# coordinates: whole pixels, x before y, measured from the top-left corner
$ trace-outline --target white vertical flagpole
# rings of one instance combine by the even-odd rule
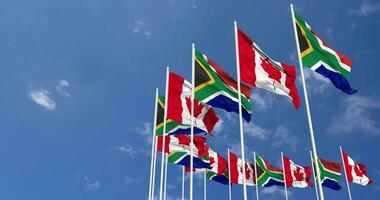
[[[314,167],[315,166],[313,160],[312,151],[310,151],[310,156],[312,168],[314,180],[314,184],[317,184],[317,181],[315,177],[316,175]],[[313,186],[315,187],[315,189],[317,200],[319,200],[318,190],[318,186],[317,185]]]
[[[230,158],[230,151],[228,147],[228,168],[229,182],[229,200],[232,200],[232,196],[231,185],[231,173],[230,169],[231,171]]]
[[[256,152],[254,152],[254,164],[255,174],[255,178],[256,184],[255,182],[256,188],[256,200],[259,200],[258,186],[257,175],[257,171],[256,156]]]
[[[152,195],[152,190],[154,186],[153,181],[153,176],[156,174],[153,174],[154,157],[155,151],[155,145],[156,131],[157,115],[157,108],[158,92],[158,88],[156,88],[155,101],[154,118],[153,122],[152,141],[151,158],[150,172],[149,187],[149,195],[148,199],[152,200],[151,199]]]
[[[290,4],[292,17],[293,23],[294,34],[296,42],[298,56],[302,82],[304,95],[305,99],[305,103],[308,121],[309,128],[312,146],[314,160],[318,161],[317,158],[317,152],[312,123],[311,115],[309,105],[308,97],[305,80],[304,76],[302,60],[301,59],[300,50],[297,32],[293,6],[294,5]],[[318,186],[321,200],[325,200],[324,199],[323,191],[320,179],[320,171],[319,167],[316,167],[316,170],[319,182]]]
[[[206,178],[207,169],[205,169],[204,172],[204,200],[207,200],[207,191],[206,182],[207,176]]]
[[[166,195],[167,197],[166,193],[167,185],[167,176],[168,160],[168,154],[166,154],[165,159],[165,170],[164,174],[165,172],[164,181],[164,186],[163,199],[166,200]]]
[[[193,161],[194,145],[193,141],[194,137],[194,103],[195,95],[194,91],[195,79],[195,45],[196,44],[192,43],[192,78],[191,76],[192,81],[192,85],[191,104],[191,138],[190,147],[191,151],[190,166],[190,200],[193,200]]]
[[[286,178],[285,170],[284,161],[283,152],[281,152],[282,167],[283,169],[284,185],[285,193],[286,200],[288,200],[288,195],[287,191]]]
[[[185,188],[184,186],[185,182],[185,166],[183,166],[182,169],[182,200],[184,200],[184,196]]]
[[[154,198],[155,190],[155,182],[156,172],[156,168],[157,152],[157,147],[158,137],[155,137],[155,143],[154,154],[153,169],[152,185],[152,187],[151,200],[155,199]]]
[[[241,94],[240,75],[240,66],[239,55],[238,38],[237,23],[238,22],[234,21],[235,45],[236,58],[237,78],[238,91],[239,111],[239,119],[240,135],[241,149],[242,159],[244,163],[245,161],[244,140],[242,115],[241,98]],[[247,200],[247,190],[245,177],[246,177],[245,165],[244,164],[242,168],[243,172],[243,192],[244,200]]]
[[[347,187],[349,198],[351,200],[352,200],[351,192],[350,189],[348,179],[346,170],[345,165],[345,163],[343,157],[342,147],[340,145],[339,149],[340,147],[340,152],[343,165],[343,169],[344,169],[345,176]]]
[[[166,77],[165,96],[165,107],[164,112],[163,131],[163,138],[162,143],[161,168],[160,185],[160,189],[159,200],[163,200],[163,190],[164,172],[165,156],[165,145],[166,125],[168,102],[168,95],[169,77],[169,67],[167,67],[166,70]]]

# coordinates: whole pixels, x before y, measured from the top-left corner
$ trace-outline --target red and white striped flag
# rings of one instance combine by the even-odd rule
[[[169,74],[168,101],[167,118],[175,121],[182,124],[189,125],[191,124],[191,91],[192,85],[182,77],[174,73],[170,72]],[[219,119],[214,110],[211,106],[202,103],[195,99],[194,102],[194,127],[199,129],[204,132],[211,133],[214,127],[219,120]],[[194,132],[199,132],[198,130]]]
[[[312,186],[311,177],[311,168],[309,167],[301,166],[296,164],[291,160],[285,156],[283,156],[284,168],[286,182],[286,186],[288,187],[292,187],[303,188],[310,187]]]
[[[368,178],[366,169],[365,165],[361,164],[355,163],[356,162],[343,151],[342,152],[343,160],[345,168],[347,180],[350,182],[358,184],[365,186],[370,184],[374,182],[372,180]]]
[[[238,29],[238,42],[239,50],[240,72],[241,80],[254,87],[265,89],[274,93],[281,95],[288,96],[292,101],[295,107],[299,109],[300,102],[295,83],[296,77],[296,70],[294,66],[289,66],[283,63],[276,62],[266,55],[245,33]]]
[[[243,184],[243,164],[245,164],[245,171],[246,178],[245,178],[247,187],[248,186],[255,186],[255,180],[254,165],[250,163],[247,161],[243,162],[243,160],[239,158],[234,154],[230,152],[230,171],[231,183],[234,184]]]

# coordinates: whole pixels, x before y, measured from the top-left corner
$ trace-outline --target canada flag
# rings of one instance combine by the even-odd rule
[[[284,174],[285,174],[286,184],[287,187],[296,187],[301,188],[310,187],[312,186],[311,177],[311,168],[309,167],[301,166],[296,164],[288,158],[285,156],[283,156]]]
[[[374,182],[372,180],[368,178],[366,169],[365,165],[362,164],[358,164],[350,157],[343,151],[342,152],[342,156],[344,164],[346,175],[348,182],[356,183],[365,186],[370,184]]]

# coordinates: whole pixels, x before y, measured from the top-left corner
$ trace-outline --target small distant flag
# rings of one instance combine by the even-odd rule
[[[351,87],[347,79],[351,70],[352,62],[350,59],[338,51],[331,48],[327,42],[322,39],[311,29],[310,25],[305,22],[299,15],[295,13],[295,17],[296,29],[298,37],[299,48],[303,66],[315,71],[329,79],[333,83],[335,87],[346,93],[351,95],[357,92],[357,90],[352,88]]]
[[[345,167],[346,175],[348,182],[359,184],[364,186],[369,185],[373,183],[374,182],[370,179],[368,177],[365,165],[361,164],[355,163],[355,161],[350,157],[343,151],[342,150],[343,163]]]
[[[190,140],[191,142],[190,136],[186,135],[176,134],[178,135],[171,135],[165,136],[165,153],[168,153],[168,161],[172,163],[182,165],[188,167],[190,167],[191,150],[190,145]],[[199,136],[194,136],[194,143],[195,147],[193,152],[194,164],[194,168],[206,168],[211,169],[208,153],[208,147],[206,144],[206,138]],[[163,136],[158,136],[157,149],[158,151],[162,151]]]
[[[237,83],[231,76],[220,67],[212,60],[205,55],[200,52],[201,51],[195,50],[195,95],[198,100],[214,107],[217,108],[223,109],[229,112],[234,112],[238,113],[239,111]],[[244,119],[249,122],[251,118],[250,89],[246,84],[241,84],[241,91],[242,115]]]
[[[319,158],[318,166],[320,170],[320,178],[322,185],[322,186],[327,187],[334,190],[340,190],[341,188],[340,184],[339,186],[339,181],[341,177],[341,165],[338,163],[330,161],[325,160],[321,158]]]
[[[286,156],[283,156],[284,168],[285,177],[286,181],[286,186],[289,187],[294,187],[301,188],[310,187],[312,186],[311,177],[311,167],[307,167],[298,165],[296,164]]]
[[[167,118],[177,122],[181,124],[190,125],[191,123],[191,101],[192,85],[182,77],[174,73],[170,72],[169,74],[168,101]],[[219,119],[214,110],[211,106],[202,103],[195,99],[194,102],[194,127],[202,131],[210,134]]]
[[[289,66],[283,63],[280,63],[273,60],[268,56],[253,42],[251,38],[238,28],[238,43],[239,49],[240,71],[241,80],[254,87],[265,89],[272,92],[277,94],[286,96],[290,98],[296,108],[299,108],[300,102],[295,82],[296,78],[296,70],[294,66]]]
[[[261,157],[256,155],[256,159],[257,177],[257,182],[258,186],[270,187],[271,186],[276,185],[280,186],[284,186],[284,175],[282,170],[278,168],[271,166],[266,160]]]
[[[245,165],[245,176],[246,174],[245,181],[247,186],[255,186],[255,178],[254,165],[247,161],[244,161],[231,152],[230,151],[229,157],[230,155],[230,172],[231,184],[243,184],[243,176],[244,178],[243,171],[243,165]]]

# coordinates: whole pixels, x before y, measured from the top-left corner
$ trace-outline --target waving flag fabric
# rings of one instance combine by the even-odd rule
[[[319,165],[320,173],[320,179],[322,183],[322,186],[327,187],[334,190],[340,190],[341,188],[340,184],[339,186],[339,181],[341,177],[341,165],[338,163],[337,163],[330,161],[325,160],[321,158],[319,158],[318,167]]]
[[[342,150],[343,163],[345,167],[346,171],[346,176],[348,180],[348,182],[350,182],[358,184],[365,186],[370,184],[374,182],[372,180],[368,178],[366,168],[365,166],[366,165],[354,163],[356,162],[350,157],[343,151]]]
[[[198,100],[214,107],[223,109],[229,112],[239,112],[238,105],[238,97],[237,82],[226,72],[213,61],[201,52],[197,50],[195,52],[195,95]],[[250,121],[251,117],[250,92],[250,88],[244,84],[241,84],[241,90],[242,114],[244,119],[248,122]]]
[[[256,155],[256,159],[257,177],[257,184],[260,186],[269,187],[274,185],[283,186],[284,186],[284,175],[282,170],[278,168],[272,166],[265,160],[261,157]]]
[[[255,166],[250,163],[239,158],[234,154],[230,152],[230,171],[231,183],[234,184],[243,184],[243,163],[245,166],[245,172],[246,178],[245,176],[246,184],[246,185],[250,186],[254,186],[255,184],[255,180],[254,167]]]
[[[354,94],[358,90],[352,89],[347,79],[351,70],[352,62],[350,59],[338,51],[331,48],[328,43],[319,37],[311,28],[299,15],[295,13],[295,17],[298,40],[302,62],[303,66],[315,71],[329,79],[333,83],[335,87],[348,94]]]
[[[161,95],[158,96],[157,105],[157,116],[156,131],[156,135],[160,136],[163,135],[163,131],[165,103],[165,97]],[[167,119],[166,122],[166,136],[167,134],[186,133],[190,133],[190,126],[188,125],[184,125],[169,119]],[[195,133],[203,132],[201,130],[197,129],[195,129]]]
[[[172,163],[190,167],[190,159],[191,155],[190,142],[191,141],[190,136],[186,135],[176,134],[178,135],[173,135],[165,136],[165,153],[168,153],[168,161]],[[208,147],[206,144],[206,138],[198,136],[194,136],[194,143],[195,147],[193,152],[194,160],[194,168],[206,168],[211,169],[208,152]],[[162,144],[163,136],[158,136],[157,149],[158,151],[162,151]]]
[[[301,188],[310,187],[312,186],[311,177],[311,168],[302,166],[296,164],[286,156],[283,156],[284,167],[284,171],[286,180],[286,186],[289,187],[294,187]]]
[[[181,124],[190,125],[191,123],[191,98],[192,88],[191,84],[182,77],[171,72],[169,74],[168,99],[168,103],[167,118],[177,122]],[[194,102],[194,126],[198,129],[207,133],[211,133],[214,127],[219,120],[214,110],[211,106],[202,103],[195,99]]]
[[[239,50],[240,70],[241,80],[255,87],[265,89],[272,92],[277,94],[286,96],[290,98],[296,108],[299,108],[300,102],[295,82],[296,78],[296,71],[295,67],[292,67],[282,63],[277,62],[273,60],[269,57],[242,31],[238,28],[238,42]]]

